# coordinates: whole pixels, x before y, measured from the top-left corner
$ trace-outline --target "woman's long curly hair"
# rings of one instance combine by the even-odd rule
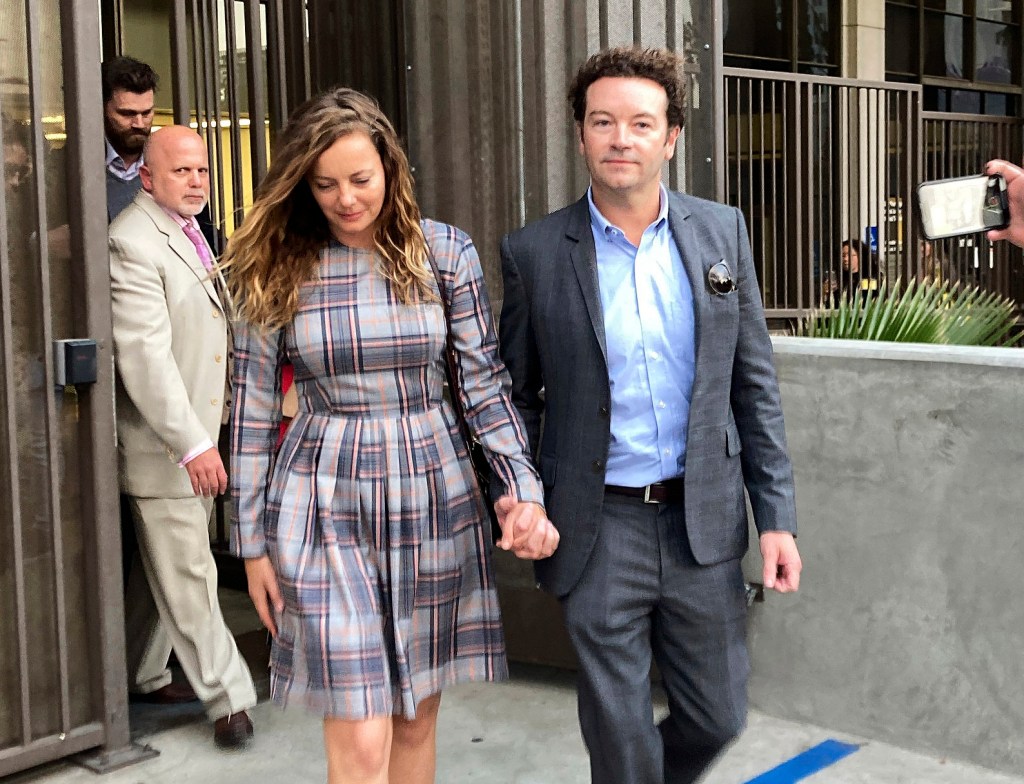
[[[275,150],[271,166],[242,225],[232,235],[221,262],[233,301],[241,318],[267,330],[280,329],[292,321],[298,309],[300,285],[316,278],[320,253],[332,238],[327,221],[313,196],[307,179],[320,156],[342,136],[358,131],[368,134],[382,160],[385,177],[385,194],[382,208],[374,226],[373,241],[380,258],[380,271],[391,283],[399,302],[436,301],[432,286],[433,277],[426,260],[427,246],[420,224],[420,212],[414,197],[410,166],[394,129],[373,99],[353,89],[337,88],[302,104],[293,112]]]

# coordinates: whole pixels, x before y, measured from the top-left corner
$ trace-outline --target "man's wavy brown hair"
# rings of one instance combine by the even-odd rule
[[[652,80],[664,89],[668,98],[667,119],[669,128],[683,127],[685,111],[685,84],[682,68],[682,58],[667,49],[621,46],[600,51],[591,56],[578,70],[569,88],[568,97],[576,124],[582,124],[586,115],[586,98],[588,88],[597,80],[607,77],[640,78]]]
[[[342,136],[357,132],[368,134],[382,160],[385,177],[385,193],[382,209],[374,226],[373,241],[380,258],[380,271],[391,283],[397,299],[404,304],[435,300],[427,257],[427,244],[420,225],[420,210],[415,200],[410,166],[394,129],[373,99],[350,88],[336,88],[301,105],[293,112],[275,150],[270,167],[241,226],[232,235],[221,262],[238,314],[251,323],[270,331],[290,324],[298,309],[300,287],[317,276],[320,252],[331,240],[330,228],[310,189],[308,178],[319,157]]]

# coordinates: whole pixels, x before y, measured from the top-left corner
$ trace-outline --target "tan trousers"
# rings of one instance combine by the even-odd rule
[[[133,562],[126,598],[127,661],[130,692],[147,693],[169,684],[172,676],[167,666],[172,647],[190,684],[204,705],[209,718],[215,719],[253,707],[257,701],[252,679],[221,614],[217,593],[217,571],[209,545],[208,526],[213,499],[197,498],[163,499],[128,497],[138,539],[140,557]]]

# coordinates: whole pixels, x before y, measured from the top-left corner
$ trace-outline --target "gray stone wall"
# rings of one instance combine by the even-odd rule
[[[752,609],[749,628],[752,659],[751,704],[766,712],[1017,773],[1024,769],[1024,595],[1024,350],[911,346],[780,338],[775,343],[790,449],[794,462],[800,531],[799,543],[805,563],[801,592],[792,596],[772,596]],[[759,576],[760,560],[755,547],[748,559],[747,577]]]

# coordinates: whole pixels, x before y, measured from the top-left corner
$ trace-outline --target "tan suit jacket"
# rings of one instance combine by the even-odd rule
[[[184,231],[144,190],[109,226],[114,351],[117,371],[116,397],[120,487],[125,494],[148,498],[184,498],[194,496],[186,471],[178,465],[186,454],[208,439],[216,445],[226,403],[229,374],[229,323],[217,289]]]

